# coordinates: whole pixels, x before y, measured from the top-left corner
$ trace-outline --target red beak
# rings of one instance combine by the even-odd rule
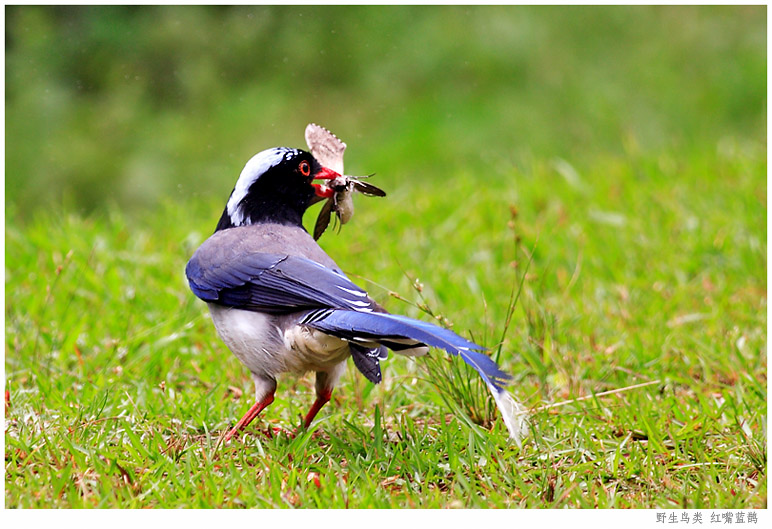
[[[313,179],[319,179],[330,180],[335,178],[341,176],[340,174],[326,167],[322,167],[320,171],[314,175]]]
[[[314,175],[314,180],[320,179],[323,180],[332,180],[342,175],[326,167],[322,167],[320,171]],[[334,192],[332,188],[323,184],[318,184],[314,183],[311,185],[315,188],[315,192],[318,197],[326,198],[330,198]]]

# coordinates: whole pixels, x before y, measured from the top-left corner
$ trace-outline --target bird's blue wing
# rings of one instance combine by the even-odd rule
[[[284,313],[316,308],[333,308],[360,311],[373,311],[376,306],[366,293],[342,274],[313,261],[300,257],[277,254],[253,253],[242,255],[237,259],[218,261],[216,265],[207,265],[210,260],[202,259],[197,252],[187,264],[186,273],[192,291],[202,300],[242,309],[275,313]]]

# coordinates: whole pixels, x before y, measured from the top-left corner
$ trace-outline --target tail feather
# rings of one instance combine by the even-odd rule
[[[397,343],[402,349],[428,346],[442,349],[453,355],[458,355],[480,375],[488,386],[503,417],[511,438],[519,444],[526,430],[523,410],[504,388],[511,378],[490,357],[480,352],[486,349],[458,335],[452,331],[424,322],[407,317],[383,313],[362,312],[345,310],[325,310],[311,313],[300,323],[330,334],[356,343],[371,342],[389,347]]]
[[[374,349],[370,349],[351,343],[350,347],[352,359],[357,368],[367,379],[376,384],[381,382],[380,360],[387,358],[387,353],[384,347],[378,347]]]
[[[486,382],[500,391],[511,377],[500,369],[496,363],[486,355],[475,351],[484,350],[485,348],[465,339],[446,329],[410,318],[383,313],[372,313],[342,310],[331,310],[321,318],[317,316],[307,317],[303,323],[311,327],[348,340],[363,339],[377,343],[387,344],[392,340],[413,340],[417,346],[424,345],[443,349],[451,354],[461,356],[463,360],[477,371]]]
[[[522,446],[522,439],[528,434],[528,423],[526,418],[527,410],[519,403],[504,389],[498,390],[489,385],[489,389],[500,412],[511,439],[515,441],[519,448]]]

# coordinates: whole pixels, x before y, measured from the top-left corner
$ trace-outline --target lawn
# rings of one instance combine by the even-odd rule
[[[767,504],[767,311],[766,8],[434,8],[13,8],[6,9],[5,420],[6,508],[277,507],[326,508],[765,508]],[[435,350],[430,360],[390,356],[377,387],[350,369],[310,430],[289,436],[313,400],[313,376],[280,378],[275,402],[237,440],[224,445],[219,438],[252,405],[252,378],[217,337],[205,306],[187,288],[183,267],[194,250],[212,232],[243,163],[258,150],[278,145],[303,147],[303,128],[311,120],[328,127],[348,143],[347,168],[389,192],[386,198],[357,197],[353,221],[319,241],[350,277],[393,312],[442,323],[485,345],[514,379],[509,391],[529,410],[530,435],[519,448],[508,435],[475,375]],[[308,212],[305,225],[312,227],[319,206]]]

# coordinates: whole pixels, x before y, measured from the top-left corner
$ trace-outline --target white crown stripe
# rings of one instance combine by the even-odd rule
[[[244,214],[240,206],[242,201],[248,192],[252,184],[266,172],[283,161],[288,156],[295,155],[299,152],[298,150],[284,147],[278,147],[262,151],[250,159],[242,170],[227,204],[227,211],[233,225],[238,226],[242,225],[244,221]]]

